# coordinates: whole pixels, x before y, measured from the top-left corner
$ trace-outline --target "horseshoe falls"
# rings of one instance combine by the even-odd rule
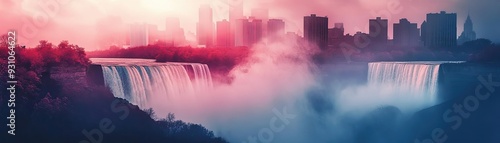
[[[143,109],[151,107],[149,104],[152,100],[163,99],[172,99],[178,96],[193,96],[200,92],[206,91],[212,87],[212,80],[210,70],[206,64],[190,63],[157,63],[153,60],[135,59],[92,59],[93,63],[101,65],[102,69],[102,73],[104,81],[104,85],[110,89],[114,96],[125,99]]]
[[[440,64],[451,63],[462,63],[460,62],[445,62],[430,61],[428,62],[375,62],[369,63],[368,68],[368,84],[373,85],[390,87],[404,95],[399,96],[410,96],[413,98],[418,98],[427,102],[436,103],[438,98],[438,84],[440,68]]]

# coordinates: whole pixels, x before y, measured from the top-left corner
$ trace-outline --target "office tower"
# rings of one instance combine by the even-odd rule
[[[248,35],[248,28],[247,30],[248,20],[246,19],[239,19],[235,21],[234,25],[233,29],[234,28],[234,36],[231,37],[234,39],[234,45],[237,46],[245,46],[246,41],[245,36],[246,35]]]
[[[267,30],[269,35],[273,35],[280,36],[285,34],[285,22],[283,20],[279,19],[269,19],[268,22],[267,26]]]
[[[316,45],[320,48],[325,49],[323,48],[327,48],[328,42],[328,18],[326,17],[319,17],[315,15],[317,14],[312,14],[312,15],[304,17],[304,38],[310,42]]]
[[[229,21],[231,22],[235,21],[234,22],[240,19],[244,18],[243,9],[244,8],[243,3],[244,5],[243,0],[228,0],[229,12]]]
[[[424,45],[429,48],[452,48],[457,46],[457,17],[456,13],[446,13],[444,10],[439,13],[431,13],[427,14],[426,21],[422,24],[421,29],[421,35],[423,39]]]
[[[419,33],[420,33],[416,23],[411,23],[406,19],[400,19],[399,23],[395,23],[393,29],[393,39],[394,45],[401,47],[415,47],[419,45],[419,37],[420,37]]]
[[[334,45],[338,46],[341,42],[343,40],[344,34],[344,28],[343,23],[335,23],[334,26],[334,28],[329,29],[328,32],[328,45]]]
[[[96,25],[96,30],[99,31],[108,31],[106,32],[101,32],[94,38],[98,39],[96,40],[98,47],[103,49],[107,49],[111,46],[116,46],[121,47],[124,45],[130,45],[129,41],[130,39],[130,25],[124,24],[124,23],[121,17],[117,16],[109,16],[97,20]]]
[[[387,19],[383,19],[380,17],[375,18],[377,19],[370,19],[369,22],[369,36],[371,41],[370,42],[370,47],[377,49],[385,48],[387,47],[388,37],[388,21]]]
[[[130,47],[133,47],[146,46],[150,43],[147,41],[149,40],[148,35],[148,24],[133,24],[131,25],[130,40]]]
[[[170,46],[177,46],[184,43],[185,41],[185,36],[184,31],[180,26],[180,22],[178,18],[168,17],[166,20],[165,40],[165,42]]]
[[[253,17],[248,18],[250,19],[240,19],[236,21],[235,34],[235,46],[244,46],[251,47],[262,39],[262,20],[253,18]]]
[[[229,12],[229,18],[231,34],[230,36],[231,40],[231,46],[233,46],[237,45],[236,42],[236,34],[237,24],[239,19],[244,19],[243,10],[244,6],[243,0],[228,0]]]
[[[266,37],[268,32],[267,27],[268,29],[269,15],[269,10],[264,8],[256,8],[251,10],[251,16],[255,18],[255,19],[259,19],[262,20],[262,37]]]
[[[261,41],[263,37],[263,22],[261,19],[257,19],[254,17],[250,17],[248,20],[248,27],[247,27],[249,32],[247,33],[250,34],[246,36],[248,36],[248,43],[245,45],[249,46],[252,46],[257,43]]]
[[[472,21],[470,17],[468,14],[466,22],[464,24],[464,30],[459,37],[458,42],[460,45],[468,41],[476,40],[476,34],[474,30],[473,29],[473,25]]]
[[[161,36],[160,38],[161,35],[157,25],[148,24],[148,43],[150,44],[154,44],[159,41],[164,39]]]
[[[202,5],[199,9],[199,21],[197,24],[197,40],[199,45],[204,45],[208,47],[213,45],[213,21],[212,8],[208,5]]]
[[[222,20],[224,21],[218,21],[216,25],[217,25],[217,46],[224,47],[229,47],[231,46],[230,29],[230,22],[226,20]]]
[[[369,37],[371,35],[359,31],[355,33],[357,34],[351,35],[353,36],[347,35],[345,36],[347,37],[343,39],[348,40],[349,44],[355,45],[358,49],[364,49],[368,46],[370,46],[370,44],[372,44],[365,40],[365,37]]]

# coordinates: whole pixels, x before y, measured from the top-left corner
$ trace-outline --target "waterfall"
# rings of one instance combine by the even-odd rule
[[[397,90],[404,91],[412,96],[418,96],[422,98],[427,101],[436,102],[437,98],[438,88],[438,80],[440,65],[444,63],[460,63],[458,62],[376,62],[372,63],[369,63],[368,81],[370,85],[384,85],[389,86]]]
[[[213,86],[210,71],[207,65],[194,63],[154,63],[154,61],[141,61],[137,62],[124,60],[120,62],[115,59],[111,62],[101,59],[97,60],[93,59],[93,62],[101,65],[105,84],[111,91],[115,97],[123,98],[134,104],[135,104],[142,108],[146,108],[150,107],[148,103],[156,96],[163,96],[169,98],[173,98],[176,96],[183,96],[192,95],[207,90]],[[163,98],[155,98],[158,99],[165,99]]]

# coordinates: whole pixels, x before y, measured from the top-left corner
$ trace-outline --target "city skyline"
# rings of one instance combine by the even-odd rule
[[[314,10],[305,3],[297,2],[306,6],[302,9],[295,9],[298,4],[290,4],[276,5],[276,1],[269,2],[265,7],[269,7],[269,18],[283,19],[286,24],[286,28],[285,32],[294,32],[299,35],[303,36],[303,32],[302,17],[308,15],[315,14],[329,17],[329,28],[334,27],[333,23],[344,23],[345,27],[345,34],[353,35],[359,31],[368,33],[368,24],[365,20],[380,17],[387,19],[389,24],[388,33],[389,39],[393,39],[393,23],[397,23],[402,18],[406,18],[413,23],[421,23],[425,18],[425,14],[437,12],[444,10],[458,14],[457,21],[457,36],[462,32],[464,22],[467,16],[459,7],[463,7],[463,2],[458,1],[445,7],[441,4],[437,4],[433,7],[424,9],[417,9],[421,4],[411,5],[416,8],[408,8],[411,2],[407,1],[400,1],[400,7],[404,11],[397,14],[389,14],[390,18],[386,18],[385,14],[373,14],[374,11],[386,9],[386,4],[393,4],[393,2],[385,0],[382,2],[374,3],[361,0],[357,2],[345,2],[341,4],[347,8],[331,9],[325,9],[317,8]],[[161,8],[153,8],[150,6],[160,0],[145,0],[140,2],[138,9],[144,8],[150,11],[158,11],[163,14],[146,14],[145,19],[155,19],[151,22],[147,20],[136,19],[132,20],[137,17],[133,15],[125,17],[130,11],[122,14],[115,12],[116,7],[106,7],[117,2],[112,0],[99,2],[94,1],[88,2],[86,6],[91,7],[97,3],[102,5],[101,8],[97,8],[96,11],[108,11],[91,17],[91,19],[105,19],[113,15],[120,17],[122,24],[145,23],[157,25],[159,30],[164,30],[164,21],[165,17],[175,17],[179,18],[181,28],[183,28],[186,39],[190,41],[196,41],[196,24],[198,20],[198,15],[188,15],[188,13],[194,13],[198,14],[198,7],[204,3],[208,3],[214,10],[213,22],[215,28],[215,23],[224,19],[229,19],[228,11],[224,12],[220,7],[230,7],[230,5],[220,1],[196,1],[190,0],[183,2],[171,2],[184,7],[186,15],[177,15],[159,10]],[[59,11],[65,11],[51,18],[50,22],[43,27],[39,28],[38,33],[31,37],[29,44],[34,44],[43,39],[51,41],[61,41],[62,37],[66,40],[72,41],[90,49],[95,49],[96,40],[92,39],[78,39],[73,36],[61,36],[52,34],[46,34],[48,30],[53,31],[58,33],[62,30],[73,35],[92,37],[103,35],[101,32],[108,32],[106,31],[98,31],[95,25],[95,20],[80,21],[75,19],[67,20],[69,16],[82,14],[81,10],[78,14],[71,13],[74,10],[68,10],[64,7],[59,7]],[[471,8],[467,10],[474,21],[474,28],[477,34],[477,38],[487,38],[496,42],[500,41],[497,37],[486,34],[497,31],[496,29],[490,30],[484,30],[486,25],[490,25],[495,23],[495,19],[484,20],[485,15],[477,14],[478,9]],[[17,14],[29,18],[29,14],[34,10],[26,11],[30,6],[30,0],[19,3],[15,2],[4,1],[0,7],[10,5],[21,7],[20,12],[7,12],[7,14]],[[263,8],[255,6],[264,2],[261,1],[244,1],[243,16],[251,16],[253,9]],[[6,27],[12,27],[16,29],[23,25],[23,21],[8,21],[0,30],[9,29]],[[358,13],[346,14],[340,11],[346,11],[345,9],[349,9],[348,11],[364,11],[371,14],[362,14]],[[67,7],[72,7],[85,2],[70,2]],[[76,25],[81,28],[68,30],[67,29]],[[122,5],[130,5],[128,1],[124,1]],[[36,4],[31,4],[32,8],[37,9]],[[326,2],[327,3],[339,3],[336,1]],[[355,17],[347,16],[352,14],[356,15]],[[477,7],[478,3],[470,6]],[[82,19],[89,19],[87,15]]]
[[[425,20],[418,29],[418,23],[412,23],[406,18],[399,19],[399,23],[393,23],[393,35],[391,40],[389,37],[389,24],[388,19],[377,17],[374,19],[369,19],[369,33],[364,33],[360,31],[353,35],[348,34],[344,35],[344,23],[334,23],[334,27],[329,28],[329,20],[327,16],[323,17],[312,14],[309,16],[304,16],[303,26],[304,26],[303,38],[322,49],[334,47],[338,48],[340,43],[357,41],[361,38],[366,40],[368,37],[367,46],[377,50],[383,50],[394,46],[402,48],[407,48],[424,47],[436,49],[437,48],[453,48],[466,42],[471,41],[476,39],[473,29],[473,23],[469,14],[461,35],[457,40],[457,14],[444,11],[437,13],[428,13]],[[234,19],[229,21],[225,19],[221,21],[216,21],[217,25],[214,25],[212,15],[212,8],[207,5],[201,5],[199,11],[200,14],[197,31],[196,47],[251,47],[265,38],[268,32],[274,34],[275,29],[284,29],[286,24],[282,19],[269,19],[267,9],[252,9],[252,16],[247,17],[241,14],[241,11],[235,10],[229,15]],[[126,47],[146,46],[162,40],[166,42],[165,37],[156,39],[150,37],[161,37],[159,33],[156,25],[149,25],[148,28],[153,27],[154,30],[148,29],[142,32],[134,32],[136,28],[133,24],[131,27],[131,34],[132,40],[136,39],[141,36],[145,39],[155,39],[148,41],[141,42],[144,44],[137,44],[133,41],[128,41],[121,45],[130,45]],[[353,40],[349,40],[351,36],[355,36]],[[170,32],[166,30],[162,32]],[[280,30],[282,34],[285,32]]]

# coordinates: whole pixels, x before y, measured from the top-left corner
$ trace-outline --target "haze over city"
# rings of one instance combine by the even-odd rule
[[[1,142],[25,143],[38,142],[63,143],[208,143],[386,143],[500,143],[500,31],[500,0],[185,0],[0,0],[0,90]]]
[[[496,42],[500,42],[500,38],[494,34],[500,33],[500,18],[494,14],[500,12],[496,7],[500,2],[495,0],[479,0],[474,2],[465,0],[449,0],[441,1],[423,0],[419,1],[413,0],[381,0],[377,1],[367,0],[360,0],[350,1],[336,0],[312,2],[301,0],[260,0],[250,1],[243,1],[244,7],[244,16],[250,16],[253,8],[265,8],[269,10],[269,18],[283,19],[286,24],[286,31],[303,35],[303,17],[312,14],[329,17],[329,27],[333,27],[335,23],[344,23],[345,33],[354,34],[359,31],[368,33],[368,20],[377,17],[389,19],[389,38],[392,39],[392,23],[397,23],[400,18],[406,18],[411,22],[421,24],[425,19],[426,13],[436,13],[443,10],[448,12],[457,13],[457,36],[463,29],[463,25],[468,13],[474,22],[474,28],[477,34],[477,38],[486,38]],[[50,6],[51,1],[47,1],[48,7],[57,13],[49,13],[49,22],[37,28],[38,33],[29,39],[27,45],[37,44],[39,40],[59,41],[66,40],[75,43],[89,50],[103,49],[98,45],[99,37],[113,33],[109,29],[115,25],[122,25],[126,26],[136,23],[145,23],[157,25],[160,30],[165,28],[165,18],[170,17],[178,17],[187,40],[196,42],[196,25],[198,21],[199,7],[204,4],[208,4],[213,9],[213,23],[229,18],[230,3],[224,0],[125,0],[121,1],[115,0],[60,0],[61,6],[55,8]],[[33,23],[33,17],[37,17],[40,23],[44,23],[44,17],[46,9],[35,0],[16,1],[12,0],[5,0],[0,2],[0,11],[4,18],[0,27],[0,31],[6,31],[11,28],[20,29],[27,23]],[[107,25],[99,25],[102,20]],[[232,3],[241,3],[238,0]]]

